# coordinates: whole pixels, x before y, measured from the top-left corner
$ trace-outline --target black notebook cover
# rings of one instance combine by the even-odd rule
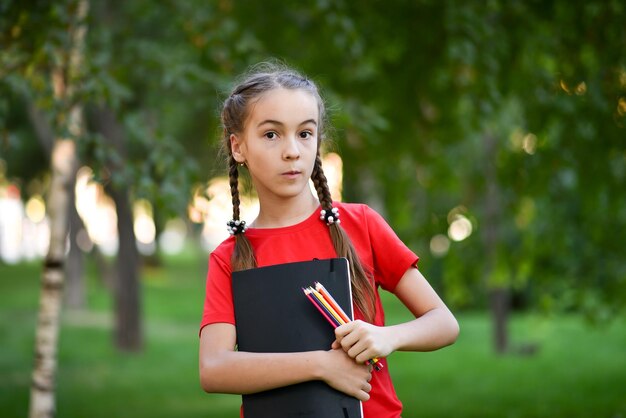
[[[348,315],[353,318],[350,282],[348,264],[346,258],[338,258],[283,264],[234,272],[232,278],[238,350],[253,352],[297,352],[319,350],[329,350],[334,339],[334,329],[303,293],[302,288],[312,286],[316,281],[322,283]],[[358,418],[362,417],[361,402],[332,388],[322,381],[312,381],[243,396],[244,418]]]

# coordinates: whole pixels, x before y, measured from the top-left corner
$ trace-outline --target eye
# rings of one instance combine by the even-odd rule
[[[269,131],[264,134],[264,136],[268,139],[273,140],[277,138],[277,133],[273,131]]]
[[[299,133],[300,137],[300,138],[304,139],[308,139],[312,137],[313,135],[314,134],[310,131],[303,131]]]

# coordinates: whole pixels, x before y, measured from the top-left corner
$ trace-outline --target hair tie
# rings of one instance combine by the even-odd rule
[[[339,212],[338,208],[333,207],[329,210],[326,210],[322,209],[320,213],[320,219],[324,221],[329,226],[336,223],[336,224],[340,224],[339,216]]]
[[[246,222],[241,220],[231,220],[227,222],[227,229],[230,235],[236,235],[244,232],[247,228]]]

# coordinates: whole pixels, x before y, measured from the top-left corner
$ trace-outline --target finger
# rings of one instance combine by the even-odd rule
[[[352,348],[359,340],[358,334],[357,336],[356,333],[352,332],[344,336],[340,341],[341,345],[346,352]]]
[[[368,392],[362,391],[360,391],[355,394],[355,397],[361,401],[368,401],[370,398],[370,396]]]
[[[335,328],[335,335],[336,337],[340,342],[343,337],[351,332],[352,328],[352,322],[338,326],[340,327]]]
[[[347,350],[348,355],[356,360],[360,363],[363,363],[370,358],[369,357],[363,358],[367,353],[367,346],[363,341],[359,341]]]
[[[354,357],[354,358],[356,362],[360,363],[364,363],[378,356],[376,354],[373,350],[364,350],[360,352]]]

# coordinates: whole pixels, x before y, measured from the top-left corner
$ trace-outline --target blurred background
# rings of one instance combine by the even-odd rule
[[[33,371],[39,298],[51,254],[66,260],[55,379],[58,417],[229,417],[238,415],[239,396],[204,394],[198,385],[197,348],[208,253],[227,236],[225,223],[232,215],[224,158],[219,153],[221,104],[236,77],[258,61],[279,60],[305,73],[320,85],[329,109],[330,132],[324,162],[336,200],[365,202],[379,211],[420,258],[420,268],[459,318],[462,333],[456,345],[434,353],[394,353],[389,363],[407,417],[626,417],[626,322],[623,315],[626,293],[626,5],[622,0],[554,1],[277,1],[175,1],[1,0],[0,13],[0,410],[5,417],[27,416]],[[383,294],[389,324],[409,320],[408,312],[390,295]],[[252,192],[245,195],[242,219],[253,220],[258,204]],[[55,229],[69,230],[58,239]]]

